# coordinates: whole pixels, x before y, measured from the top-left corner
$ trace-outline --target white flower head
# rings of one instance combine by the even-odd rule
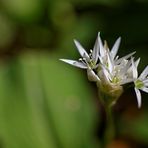
[[[137,66],[133,59],[132,57],[132,62],[133,76],[135,88],[133,89],[135,89],[138,105],[139,109],[141,106],[141,95],[140,90],[144,91],[144,92],[148,93],[148,76],[147,78],[148,72],[148,66],[146,67],[140,75],[138,78],[138,73],[137,69],[138,65]]]
[[[120,36],[115,42],[111,50],[109,48],[106,41],[103,43],[100,36],[99,32],[93,49],[92,51],[91,49],[89,54],[88,54],[81,44],[76,40],[74,40],[74,42],[81,57],[79,60],[61,59],[60,60],[67,63],[80,68],[88,70],[87,71],[88,80],[96,82],[100,93],[102,96],[106,96],[112,99],[111,100],[107,99],[106,98],[107,104],[114,104],[123,92],[123,85],[133,82],[134,82],[136,95],[137,97],[138,107],[141,107],[141,95],[140,90],[141,90],[148,93],[148,66],[146,67],[139,77],[138,78],[138,73],[137,69],[140,59],[140,58],[134,62],[134,58],[132,56],[136,53],[134,52],[133,52],[122,57],[119,57],[117,54],[120,44],[121,40]]]

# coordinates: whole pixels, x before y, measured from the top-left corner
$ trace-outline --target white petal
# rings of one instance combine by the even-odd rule
[[[83,69],[87,69],[87,66],[83,63],[78,61],[66,59],[59,59],[62,61],[69,64]]]
[[[109,81],[111,80],[111,76],[105,67],[102,65],[102,70],[104,74],[106,80]]]
[[[103,59],[101,56],[98,56],[101,64],[104,64]]]
[[[100,33],[98,33],[99,46],[100,50],[100,56],[103,57],[105,56],[105,51],[102,41],[100,37]]]
[[[122,85],[133,82],[133,79],[129,79],[131,78],[128,79],[128,78],[124,80],[119,84]]]
[[[142,82],[144,83],[148,83],[148,79],[146,79]]]
[[[113,69],[113,65],[114,67],[113,62],[110,56],[109,55],[108,53],[107,58],[108,62],[107,60],[108,64],[108,68],[110,73],[112,73]]]
[[[115,58],[116,62],[117,61],[119,57],[118,54]]]
[[[129,69],[131,69],[129,68],[133,66],[131,66],[132,64],[132,60],[127,60],[127,62],[125,68],[126,73],[128,70]]]
[[[96,82],[101,80],[99,78],[92,69],[88,68],[87,70],[87,74],[88,78],[90,81],[93,81]]]
[[[137,100],[139,109],[141,106],[141,95],[140,91],[136,88],[135,89]]]
[[[141,87],[141,90],[147,93],[148,93],[148,88],[147,87],[143,87],[142,89]]]
[[[124,59],[128,59],[129,58],[137,52],[133,52],[121,58],[117,59],[116,64],[122,63],[120,62]]]
[[[148,79],[145,79],[143,82],[145,87],[146,86],[147,88],[148,84]]]
[[[98,41],[99,36],[98,34],[98,36],[95,43],[92,53],[92,59],[93,59],[95,63],[97,63],[99,52],[99,39]]]
[[[136,79],[137,79],[138,75],[137,68],[134,61],[133,62],[133,58],[131,59],[132,61],[132,66],[133,78]]]
[[[147,87],[148,87],[148,83],[144,83],[144,86]]]
[[[132,70],[132,66],[130,66],[127,72],[127,73],[129,77],[132,77],[133,73]],[[140,58],[135,61],[135,66],[138,67],[140,60]],[[131,61],[131,60],[130,59],[130,61]]]
[[[132,63],[131,60],[122,60],[119,66],[120,67],[120,75],[125,75],[125,73],[129,75],[132,71],[131,63]],[[130,67],[131,67],[131,68]],[[131,69],[131,70],[130,70]]]
[[[121,37],[119,37],[116,41],[112,48],[111,53],[112,59],[114,59],[118,51],[121,40]]]
[[[140,60],[140,58],[138,58],[135,62],[136,67],[138,67]]]
[[[82,57],[86,56],[84,57],[88,59],[89,59],[89,55],[88,54],[82,46],[77,40],[74,40],[75,46],[76,44],[77,49],[81,56]]]
[[[144,79],[148,74],[148,66],[146,66],[146,67],[143,71],[139,77],[140,79]]]

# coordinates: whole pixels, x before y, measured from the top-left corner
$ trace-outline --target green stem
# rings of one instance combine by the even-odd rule
[[[110,143],[115,137],[115,128],[113,119],[112,110],[113,106],[116,102],[123,92],[123,87],[118,85],[112,85],[109,83],[99,83],[97,84],[98,88],[99,98],[104,107],[105,112],[106,116],[106,126],[104,130],[104,134],[102,144],[104,148],[106,148],[106,145]]]
[[[102,148],[106,148],[107,143],[108,144],[114,139],[115,135],[115,130],[113,117],[112,112],[112,107],[113,107],[110,101],[109,102],[106,100],[110,99],[111,101],[111,99],[108,95],[102,94],[100,92],[99,96],[100,94],[100,100],[104,107],[105,112],[106,116],[106,125],[104,133],[104,135],[102,143]]]
[[[104,134],[105,138],[104,136],[105,142],[107,144],[109,143],[114,139],[115,135],[115,131],[113,118],[112,113],[112,107],[107,107],[105,108],[106,112],[106,125],[105,136]]]

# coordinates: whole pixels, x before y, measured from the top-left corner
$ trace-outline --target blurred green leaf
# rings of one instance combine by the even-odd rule
[[[69,68],[58,60],[55,56],[50,56],[43,54],[34,54],[36,55],[29,54],[25,54],[25,55],[13,60],[6,65],[1,66],[0,81],[0,114],[1,118],[0,127],[0,133],[1,143],[4,147],[9,148],[18,148],[22,147],[33,148],[33,147],[40,148],[40,147],[45,148],[49,147],[56,148],[80,148],[84,147],[87,148],[94,147],[95,143],[94,144],[93,136],[94,124],[96,115],[91,92],[85,82],[83,78],[77,70]]]
[[[42,26],[36,25],[37,26],[33,25],[31,26],[30,26],[27,28],[25,28],[24,35],[24,39],[23,41],[26,46],[32,48],[46,48],[50,46],[51,42],[51,38],[52,34],[51,35],[51,30],[48,30],[50,29]]]
[[[40,0],[2,0],[2,5],[5,9],[4,10],[12,17],[21,22],[33,22],[38,20],[42,17],[43,11],[43,7],[44,1]]]
[[[143,143],[148,144],[147,138],[148,136],[148,129],[147,127],[148,123],[147,112],[145,112],[145,113],[140,116],[139,116],[135,119],[131,121],[131,119],[128,123],[127,122],[125,127],[124,129],[126,128],[125,132],[129,134],[129,135],[135,139],[136,139],[136,141]]]
[[[74,6],[70,3],[69,2],[64,0],[64,1],[63,0],[59,1],[50,1],[49,6],[49,17],[54,25],[57,31],[58,30],[62,32],[64,31],[64,32],[68,30],[73,26],[74,26],[74,25],[76,21],[76,15],[74,10]]]
[[[9,19],[9,18],[2,13],[0,11],[0,48],[4,48],[9,46],[14,40],[15,35],[16,31],[16,27],[14,23],[10,20]]]

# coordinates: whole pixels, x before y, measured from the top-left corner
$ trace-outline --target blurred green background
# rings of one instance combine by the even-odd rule
[[[58,58],[64,58],[77,59],[79,55],[73,43],[74,38],[78,39],[87,50],[93,47],[98,31],[100,31],[102,39],[107,39],[110,48],[119,36],[123,37],[119,52],[120,56],[137,50],[136,57],[142,58],[139,68],[140,72],[147,64],[148,46],[148,0],[52,0],[0,0],[0,148],[96,148],[100,147],[102,133],[104,126],[103,118],[103,114],[99,104],[95,84],[88,82],[86,72],[60,62]],[[142,94],[142,109],[138,109],[135,95],[132,89],[123,94],[117,103],[114,108],[114,115],[117,133],[115,140],[108,144],[108,148],[137,148],[148,147],[148,98],[147,94]]]

